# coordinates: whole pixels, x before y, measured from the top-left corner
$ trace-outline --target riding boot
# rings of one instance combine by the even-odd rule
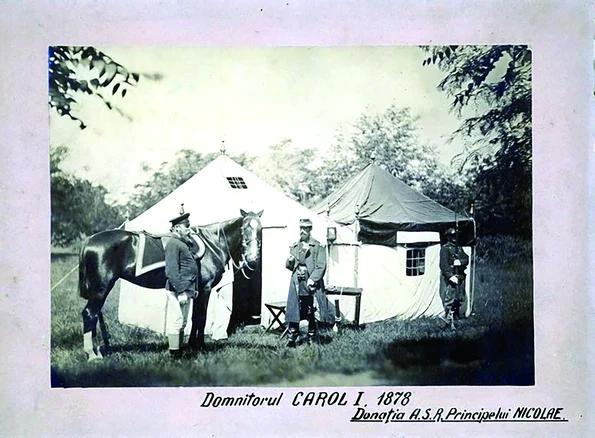
[[[461,301],[456,299],[452,306],[452,311],[454,319],[460,319],[460,311]]]
[[[310,345],[315,342],[316,342],[317,338],[317,331],[316,322],[313,318],[308,321],[308,330],[307,341],[308,345]]]
[[[299,323],[289,323],[288,330],[288,338],[287,347],[291,348],[295,348],[299,332]]]

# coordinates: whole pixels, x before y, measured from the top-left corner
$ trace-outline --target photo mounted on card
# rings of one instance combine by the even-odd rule
[[[535,386],[532,212],[532,49],[526,45],[477,45],[227,48],[56,46],[48,47],[51,190],[51,387],[222,387]],[[276,404],[277,398],[256,396],[258,403]],[[257,403],[241,391],[239,404]],[[345,394],[326,392],[338,405]],[[207,404],[222,403],[213,392]],[[307,392],[293,402],[307,404]]]

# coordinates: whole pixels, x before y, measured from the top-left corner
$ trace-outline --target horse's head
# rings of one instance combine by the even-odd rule
[[[262,232],[261,217],[263,212],[262,210],[258,213],[246,212],[240,209],[242,218],[242,225],[241,229],[242,233],[242,264],[249,269],[253,271],[257,269],[260,263],[260,255]]]

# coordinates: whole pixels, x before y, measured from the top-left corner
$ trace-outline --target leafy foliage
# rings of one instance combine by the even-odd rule
[[[68,152],[66,148],[62,146],[50,150],[50,177],[51,199],[51,235],[53,245],[63,246],[71,244],[84,237],[103,230],[119,226],[123,221],[123,215],[118,207],[106,203],[105,198],[107,191],[103,186],[95,186],[86,180],[78,178],[62,171],[59,166],[66,157]]]
[[[49,104],[59,115],[69,117],[78,123],[81,129],[85,129],[86,125],[76,114],[77,103],[81,95],[88,95],[98,97],[111,110],[115,110],[125,117],[130,118],[110,100],[115,96],[124,97],[130,88],[137,85],[141,75],[130,71],[107,55],[93,47],[71,46],[50,46],[48,54],[49,88]],[[144,74],[145,77],[155,80],[161,79],[160,75]]]
[[[467,148],[459,158],[461,166],[468,165],[474,174],[475,198],[479,200],[478,223],[486,234],[513,234],[531,238],[531,193],[532,152],[531,51],[527,46],[502,45],[498,46],[444,46],[422,47],[430,56],[424,60],[423,65],[434,64],[447,74],[437,87],[453,99],[451,108],[462,120],[460,127],[452,134],[466,139]]]
[[[313,164],[316,160],[317,150],[308,148],[298,149],[294,147],[291,139],[282,139],[280,142],[269,147],[267,152],[256,159],[251,167],[257,175],[269,184],[277,188],[290,197],[306,205],[308,204],[313,195],[316,191],[317,185],[313,178]]]
[[[330,153],[323,157],[322,164],[317,170],[315,176],[318,181],[316,185],[321,198],[328,195],[347,179],[358,172],[373,161],[393,175],[427,196],[449,207],[457,207],[464,184],[464,180],[457,180],[446,172],[438,161],[435,147],[421,142],[419,134],[418,117],[414,116],[409,108],[400,108],[393,105],[378,114],[363,114],[352,124],[338,132]]]

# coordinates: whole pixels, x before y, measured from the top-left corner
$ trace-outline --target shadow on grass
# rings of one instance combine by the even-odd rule
[[[382,371],[383,375],[399,378],[406,377],[409,384],[416,385],[512,385],[519,386],[534,385],[534,342],[533,327],[529,325],[520,325],[503,330],[492,330],[478,337],[429,338],[416,340],[395,341],[386,346],[383,353],[393,366]]]

